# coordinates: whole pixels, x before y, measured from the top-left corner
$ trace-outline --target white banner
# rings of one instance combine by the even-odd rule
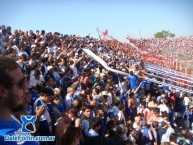
[[[129,76],[129,74],[115,69],[110,68],[104,60],[103,60],[98,56],[94,54],[91,50],[85,48],[83,49],[82,49],[85,53],[91,57],[96,61],[102,65],[103,67],[109,71],[119,74],[127,76]]]

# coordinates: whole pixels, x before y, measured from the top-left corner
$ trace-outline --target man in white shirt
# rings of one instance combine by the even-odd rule
[[[71,60],[70,63],[71,64],[70,67],[72,69],[73,73],[73,77],[75,78],[79,76],[78,73],[78,71],[76,65],[76,60]]]
[[[53,53],[53,49],[54,51],[53,46],[54,46],[52,42],[49,42],[47,48],[48,53]]]
[[[74,88],[70,87],[67,88],[67,93],[65,101],[65,110],[67,110],[71,107],[73,99],[73,95],[75,91]]]
[[[16,43],[16,40],[14,43],[14,46],[11,47],[16,50],[17,54],[17,56],[20,52],[20,51]]]
[[[104,92],[103,90],[102,95],[107,95],[108,96],[107,100],[108,98],[108,105],[111,106],[113,102],[113,100],[111,92],[109,90],[112,88],[108,88],[111,86],[106,86]]]
[[[40,76],[40,71],[39,70],[36,70],[35,69],[34,74],[30,79],[29,88],[31,88],[35,86],[35,88],[37,84],[43,82],[45,82],[45,80],[43,76],[41,74]]]
[[[39,125],[38,129],[39,135],[45,136],[49,136],[52,135],[51,118],[48,110],[47,103],[49,103],[52,99],[53,101],[54,96],[54,92],[51,88],[45,87],[47,88],[42,89],[40,96],[34,103],[34,110],[44,107],[45,107],[45,111],[43,115],[40,117],[39,121]]]
[[[133,124],[133,128],[137,131],[141,129],[141,121],[139,116],[136,116],[134,120],[135,120]]]
[[[75,56],[76,56],[74,60],[70,60],[70,68],[72,69],[73,73],[73,77],[75,78],[79,76],[78,71],[76,66],[80,61],[80,59],[81,61],[83,57],[78,58],[78,54],[75,54]]]
[[[161,112],[165,112],[165,110],[168,114],[169,112],[169,107],[168,109],[167,104],[168,102],[165,98],[162,103],[163,104],[161,104],[157,107],[160,108],[160,115],[161,113]]]
[[[189,97],[185,96],[184,99],[184,104],[187,112],[188,109],[188,106],[190,101]]]

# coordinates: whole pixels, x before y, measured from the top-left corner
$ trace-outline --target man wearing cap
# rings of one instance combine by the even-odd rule
[[[115,117],[117,116],[114,115],[116,115],[114,111],[112,109],[107,112],[108,117],[106,123],[107,123],[111,120],[117,121],[119,119]]]

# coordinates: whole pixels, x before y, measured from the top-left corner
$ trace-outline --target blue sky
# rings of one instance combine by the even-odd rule
[[[64,34],[76,34],[82,36],[88,35],[92,31],[91,36],[98,38],[98,35],[96,31],[97,26],[101,31],[108,29],[110,35],[119,40],[124,41],[127,34],[135,38],[140,38],[139,29],[141,34],[142,38],[148,38],[153,37],[154,33],[163,30],[168,30],[178,36],[184,36],[193,35],[193,0],[121,0],[96,0],[98,1],[90,0],[0,0],[0,24],[10,25],[14,29],[19,28],[23,30],[41,30],[43,29],[47,31],[56,32],[54,31],[60,32]]]

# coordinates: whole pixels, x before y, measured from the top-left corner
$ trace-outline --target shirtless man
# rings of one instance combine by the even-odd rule
[[[132,121],[133,121],[136,115],[136,107],[135,102],[134,93],[132,93],[134,92],[130,93],[130,98],[128,100],[129,116],[130,115]]]

